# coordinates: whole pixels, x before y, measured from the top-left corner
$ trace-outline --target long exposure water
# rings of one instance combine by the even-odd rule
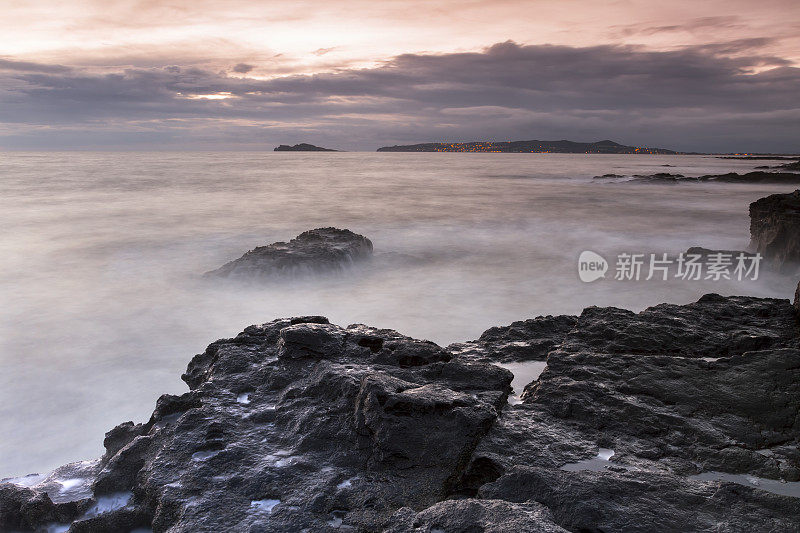
[[[764,162],[727,160],[701,156],[625,156],[532,154],[266,153],[0,153],[0,477],[45,471],[65,462],[100,456],[103,433],[124,420],[146,421],[159,394],[186,391],[179,377],[191,357],[217,338],[233,336],[248,325],[291,315],[321,314],[342,325],[361,322],[444,344],[476,338],[488,327],[543,314],[577,313],[590,304],[640,309],[662,302],[690,303],[706,292],[789,297],[797,280],[764,274],[758,281],[613,281],[613,273],[593,283],[581,283],[576,272],[579,253],[591,249],[611,259],[619,252],[681,252],[694,245],[741,250],[749,243],[748,203],[768,194],[792,190],[788,186],[709,183],[665,184],[616,183],[591,179],[594,175],[669,172],[691,175],[750,169]],[[345,227],[371,238],[375,248],[375,260],[329,276],[252,286],[201,280],[200,275],[256,246],[293,237],[304,230],[323,226]]]

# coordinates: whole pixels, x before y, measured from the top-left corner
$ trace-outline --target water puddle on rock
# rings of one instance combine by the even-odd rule
[[[587,459],[574,463],[569,463],[562,466],[560,470],[571,471],[603,471],[610,466],[610,458],[616,453],[610,449],[600,448],[598,454],[593,458]]]
[[[496,363],[496,365],[511,371],[514,375],[511,385],[513,389],[512,393],[508,398],[509,404],[514,405],[522,403],[521,396],[524,390],[525,386],[534,381],[537,380],[546,367],[546,361],[532,361],[528,362],[502,363]]]
[[[264,499],[258,500],[251,501],[251,507],[260,512],[271,513],[274,507],[280,503],[280,500],[276,499]]]
[[[223,450],[212,450],[208,451],[199,451],[192,454],[192,460],[197,461],[205,461],[219,454]]]
[[[355,476],[354,478],[350,478],[343,481],[337,484],[337,489],[341,490],[344,489],[352,487],[352,482],[356,480],[357,479]]]
[[[250,393],[243,393],[238,395],[236,401],[241,404],[249,404],[250,402]]]
[[[122,509],[128,505],[133,495],[132,492],[120,492],[98,497],[97,496],[95,505],[86,511],[86,512],[81,519],[91,518],[106,513]]]
[[[753,476],[745,474],[731,474],[722,472],[710,471],[688,477],[689,479],[703,481],[722,481],[731,482],[760,489],[777,494],[794,497],[800,497],[800,482],[786,482]]]

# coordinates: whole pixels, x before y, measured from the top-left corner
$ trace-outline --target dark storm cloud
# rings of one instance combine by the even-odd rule
[[[758,43],[727,43],[669,51],[649,51],[638,47],[602,46],[579,48],[563,46],[522,46],[505,41],[480,52],[435,55],[403,54],[375,68],[342,70],[318,75],[298,75],[266,80],[235,77],[196,68],[129,69],[119,73],[98,75],[81,72],[17,71],[0,75],[0,99],[13,104],[0,106],[0,122],[16,124],[14,135],[0,136],[1,144],[36,143],[41,127],[48,126],[46,143],[54,141],[52,129],[65,128],[73,135],[104,127],[116,132],[134,130],[157,132],[178,131],[185,146],[213,131],[220,146],[252,147],[253,134],[259,131],[258,142],[280,142],[287,138],[335,142],[338,147],[370,149],[388,143],[489,138],[569,138],[587,140],[611,137],[619,141],[672,147],[685,150],[798,150],[800,72],[781,58],[754,54],[744,57],[726,55],[732,50],[753,49]]]
[[[234,72],[239,73],[245,74],[251,72],[255,67],[252,65],[244,63],[237,63],[232,69]]]

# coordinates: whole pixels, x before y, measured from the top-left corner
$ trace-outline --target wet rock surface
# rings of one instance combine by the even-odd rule
[[[328,228],[315,229],[304,232],[288,242],[278,242],[265,246],[258,247],[246,253],[241,257],[205,274],[206,278],[229,278],[249,280],[267,279],[289,275],[320,273],[344,268],[356,261],[365,260],[371,256],[373,248],[370,239],[346,229]]]
[[[0,530],[41,530],[58,523],[72,531],[251,531],[530,532],[587,531],[787,531],[797,529],[800,498],[771,492],[759,479],[782,481],[790,494],[800,479],[800,342],[796,312],[790,301],[710,295],[686,306],[662,304],[637,313],[615,308],[588,308],[578,317],[541,317],[487,330],[478,340],[444,348],[391,331],[360,325],[338,327],[319,316],[283,319],[247,328],[235,338],[217,341],[192,359],[183,377],[191,391],[179,396],[163,395],[147,424],[124,423],[108,433],[104,458],[80,467],[82,492],[55,504],[58,489],[39,478],[0,484]],[[507,404],[512,373],[485,361],[537,361],[546,358],[547,367],[538,379],[527,386],[520,405]],[[709,472],[747,475],[745,484],[693,478]],[[52,484],[71,474],[63,472],[49,476]]]
[[[578,318],[574,316],[561,315],[557,316],[547,316],[515,322],[507,326],[492,327],[484,332],[477,340],[464,343],[456,343],[448,346],[448,350],[465,359],[487,362],[502,363],[536,361],[544,361],[550,351],[562,343],[567,335],[576,325]]]
[[[751,247],[760,253],[775,266],[783,270],[797,270],[800,259],[800,189],[791,193],[771,195],[760,199],[749,205],[750,221]]]

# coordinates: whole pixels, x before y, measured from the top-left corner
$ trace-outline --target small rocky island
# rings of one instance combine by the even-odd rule
[[[300,151],[307,152],[311,151],[334,152],[338,150],[325,148],[306,143],[300,143],[292,146],[288,145],[280,145],[277,147],[275,147],[273,151]]]
[[[248,251],[241,257],[205,274],[209,278],[217,277],[255,280],[273,278],[291,275],[313,274],[341,269],[355,262],[365,260],[371,256],[373,249],[372,242],[367,238],[346,229],[328,227],[310,230],[302,233],[288,242],[277,242]]]

